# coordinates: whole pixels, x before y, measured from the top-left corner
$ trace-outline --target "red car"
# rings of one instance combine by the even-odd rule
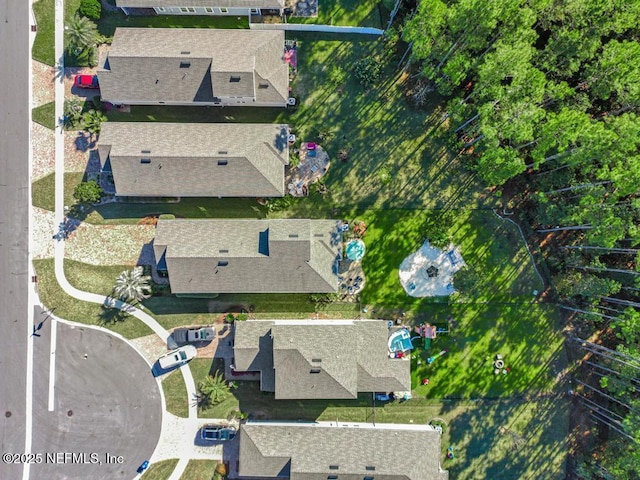
[[[74,79],[74,86],[80,88],[91,89],[95,89],[99,88],[97,75],[76,75]]]

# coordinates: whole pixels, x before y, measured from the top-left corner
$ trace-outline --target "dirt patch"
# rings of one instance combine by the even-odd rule
[[[159,216],[146,216],[148,217],[144,217],[138,221],[137,225],[151,225],[156,226],[158,221]]]

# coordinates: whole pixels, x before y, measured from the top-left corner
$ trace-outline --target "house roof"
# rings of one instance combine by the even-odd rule
[[[388,355],[388,328],[385,322],[377,320],[317,320],[305,321],[278,320],[264,321],[257,320],[238,323],[236,327],[234,353],[237,371],[262,371],[261,390],[274,391],[276,399],[340,399],[357,398],[358,392],[395,391],[405,391],[411,389],[410,364],[407,359],[390,359]]]
[[[439,461],[441,436],[434,428],[427,425],[372,424],[349,424],[329,422],[299,423],[275,422],[248,422],[240,426],[239,477],[252,476],[270,478],[279,476],[293,480],[307,480],[326,479],[328,475],[338,475],[340,479],[354,480],[369,476],[385,480],[448,480],[448,472],[441,470]]]
[[[273,340],[271,334],[271,329],[274,322],[266,321],[244,321],[235,323],[234,342],[234,359],[236,371],[261,371],[261,390],[266,391],[275,391],[275,373],[273,363]]]
[[[289,125],[255,124],[223,124],[213,123],[187,124],[171,123],[105,122],[102,127],[98,142],[98,150],[102,167],[109,160],[118,196],[222,196],[226,197],[243,196],[283,196],[285,192],[284,181],[284,166],[289,163],[288,135]]]
[[[109,51],[101,56],[97,73],[99,78],[102,99],[116,103],[141,102],[193,103],[204,102],[214,102],[216,98],[234,96],[255,97],[256,102],[286,104],[288,96],[288,66],[284,60],[284,32],[240,29],[150,28],[117,28]]]
[[[120,7],[139,8],[166,7],[225,7],[230,8],[234,7],[239,8],[283,8],[285,4],[285,0],[178,0],[116,0],[116,6]]]
[[[158,220],[154,248],[156,262],[166,261],[172,292],[180,294],[253,292],[258,293],[288,292],[292,293],[337,292],[338,282],[336,268],[341,249],[341,234],[338,228],[340,222],[335,220],[284,219],[264,220],[188,220],[184,219],[168,220]],[[314,258],[320,248],[314,243],[320,243],[325,251],[332,251],[319,259]]]

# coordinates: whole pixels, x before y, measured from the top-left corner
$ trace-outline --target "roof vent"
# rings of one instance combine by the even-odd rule
[[[368,471],[375,471],[376,467],[374,466],[367,466],[364,468]]]
[[[339,466],[337,465],[330,465],[329,468],[331,470],[338,470],[339,468]]]
[[[312,362],[317,363],[322,362],[322,360],[318,358],[314,358],[313,360],[312,358]]]
[[[219,153],[217,154],[223,155],[227,155],[228,153],[228,151],[224,150],[225,151],[221,150],[217,152]]]
[[[289,238],[298,238],[298,234],[289,234]]]
[[[323,238],[324,236],[324,234],[322,233],[318,233],[314,234],[314,237],[319,238]]]
[[[180,53],[183,55],[189,55],[190,53],[190,51],[181,51]]]
[[[227,253],[230,251],[227,249],[221,249],[220,248],[219,253]]]
[[[145,154],[149,154],[152,152],[149,150],[141,150],[141,153]]]

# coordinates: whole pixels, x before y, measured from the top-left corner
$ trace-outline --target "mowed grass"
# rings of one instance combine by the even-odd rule
[[[145,473],[140,477],[144,480],[165,480],[169,478],[179,460],[177,459],[170,459],[151,464]]]
[[[447,334],[440,334],[431,344],[428,350],[422,349],[422,339],[415,340],[411,364],[413,393],[418,396],[432,398],[494,398],[521,395],[531,396],[556,391],[556,375],[566,367],[567,362],[563,347],[564,338],[559,331],[557,310],[552,306],[539,304],[459,304],[448,306],[432,306],[427,313],[427,321],[441,328],[447,328],[446,317],[453,317],[458,325]],[[495,375],[493,363],[497,354],[502,355],[509,373]],[[422,385],[422,379],[429,379],[429,385]],[[444,350],[449,351],[441,357],[437,355]],[[428,364],[429,357],[436,357],[432,363]]]
[[[151,315],[166,329],[187,325],[208,325],[216,322],[222,313],[229,312],[251,311],[256,318],[306,318],[315,316],[316,306],[308,294],[222,294],[215,298],[198,298],[178,297],[171,295],[155,295],[142,301],[145,311]],[[122,271],[131,270],[130,266],[119,265],[99,266],[65,259],[64,264],[65,276],[72,285],[81,290],[106,296],[111,294],[117,277]],[[353,318],[358,315],[358,303],[336,302],[323,308],[321,312],[324,317]]]
[[[179,417],[186,418],[188,417],[189,406],[186,387],[182,373],[178,370],[171,371],[162,381],[162,386],[165,398],[166,406],[167,411]]]
[[[330,421],[423,424],[438,420],[445,424],[442,440],[442,467],[449,470],[452,478],[493,478],[504,479],[521,478],[532,479],[536,478],[555,479],[564,478],[568,429],[568,400],[560,395],[544,396],[527,400],[512,399],[468,401],[427,399],[419,394],[407,402],[376,403],[375,409],[370,394],[362,394],[357,400],[343,401],[338,400],[298,401],[274,400],[272,394],[259,392],[259,382],[237,381],[238,386],[225,401],[199,412],[200,417],[227,418],[231,412],[239,409],[257,419],[316,421]],[[220,360],[196,358],[189,363],[196,384],[221,366]],[[454,448],[455,457],[452,461],[444,456],[449,445]],[[451,377],[451,382],[465,382]]]
[[[388,20],[389,12],[383,7],[381,2],[374,0],[322,0],[318,2],[318,13],[317,17],[290,17],[287,23],[308,23],[326,25],[340,25],[383,28]]]
[[[116,27],[166,28],[216,28],[225,29],[248,28],[248,20],[247,16],[208,16],[202,15],[194,16],[172,15],[128,16],[119,10],[115,12],[104,13],[98,23],[98,31],[103,35],[110,36],[114,35]]]
[[[34,260],[34,265],[38,279],[38,291],[40,299],[47,309],[54,309],[55,316],[68,320],[84,324],[105,327],[129,339],[137,338],[151,334],[152,330],[139,320],[131,316],[123,316],[115,315],[115,309],[105,309],[102,305],[78,300],[65,293],[58,283],[55,277],[54,260],[49,258],[42,260]],[[75,285],[78,289],[83,287]]]
[[[542,290],[542,284],[529,258],[524,242],[515,226],[497,217],[489,210],[475,210],[460,209],[447,211],[413,210],[369,210],[355,217],[366,222],[367,230],[364,240],[367,248],[362,263],[366,278],[366,284],[361,296],[363,304],[376,308],[399,308],[409,312],[417,312],[436,302],[448,302],[448,297],[416,298],[408,296],[400,283],[399,268],[405,258],[419,249],[426,239],[433,235],[445,233],[452,243],[458,246],[467,265],[481,273],[480,281],[470,296],[476,301],[499,301],[518,302],[531,300],[533,290]]]
[[[192,460],[189,461],[185,470],[180,478],[182,480],[211,480],[213,477],[214,471],[218,463],[216,460]]]
[[[51,211],[55,211],[55,174],[52,173],[32,183],[32,204],[36,207]],[[65,182],[64,201],[65,205],[70,207],[76,204],[76,200],[72,197],[75,186],[81,182],[84,174],[75,172],[77,173],[65,173]]]
[[[55,44],[54,40],[55,26],[55,4],[54,0],[39,0],[32,5],[37,24],[37,31],[32,50],[32,55],[33,59],[51,66],[55,66]]]
[[[56,121],[55,116],[55,102],[49,102],[51,103],[44,104],[33,109],[32,110],[32,120],[37,123],[44,126],[49,129],[54,130]]]

